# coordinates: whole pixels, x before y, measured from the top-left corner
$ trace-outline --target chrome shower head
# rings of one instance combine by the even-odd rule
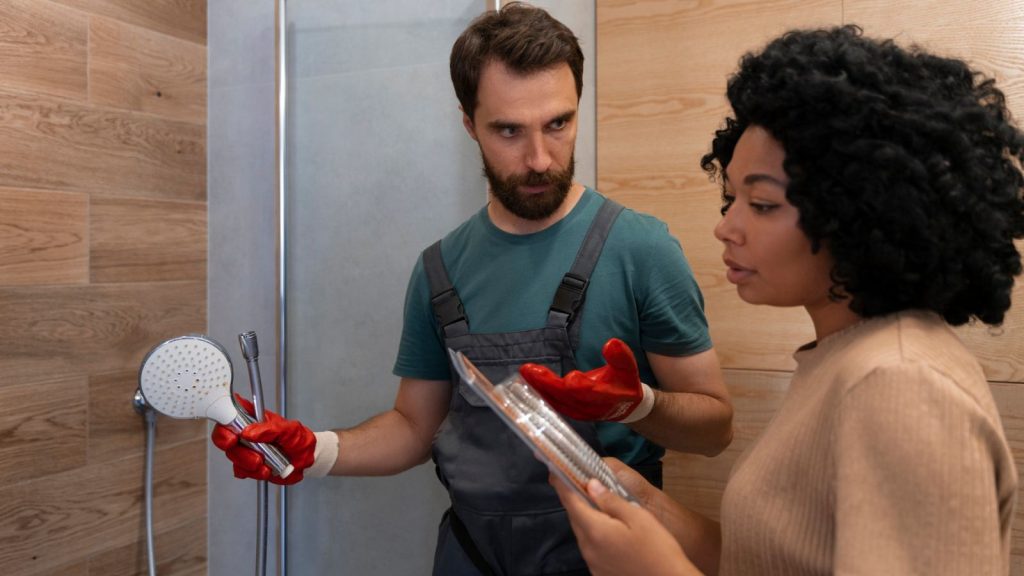
[[[154,409],[167,416],[180,419],[199,418],[208,418],[228,426],[236,416],[237,410],[231,398],[232,366],[226,351],[217,343],[200,335],[189,335],[170,339],[159,344],[150,351],[144,359],[140,368],[139,383],[146,400]]]
[[[139,386],[145,400],[155,411],[170,417],[180,419],[208,418],[238,432],[255,421],[244,411],[238,410],[231,393],[233,371],[230,359],[224,348],[213,340],[201,335],[186,335],[161,342],[148,352],[140,365]],[[258,443],[249,443],[243,440],[245,444],[260,452],[268,465],[282,478],[291,473],[293,468],[284,456],[274,446]]]

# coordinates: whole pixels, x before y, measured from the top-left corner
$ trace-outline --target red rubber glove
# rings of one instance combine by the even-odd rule
[[[265,410],[265,421],[247,426],[240,435],[229,428],[219,424],[214,427],[211,437],[213,444],[225,452],[228,459],[232,461],[235,477],[241,479],[250,478],[260,480],[268,480],[272,483],[282,485],[291,485],[303,480],[303,470],[313,465],[316,438],[313,432],[298,421],[286,419],[269,410]],[[273,474],[270,467],[266,465],[261,454],[239,443],[240,437],[251,442],[271,443],[277,446],[295,468],[285,479]],[[251,415],[255,413],[253,404],[236,393],[237,402]]]
[[[639,416],[646,416],[653,402],[653,394],[648,387],[640,382],[637,364],[632,352],[624,342],[613,337],[605,343],[601,353],[608,365],[586,372],[573,370],[561,378],[546,367],[531,363],[523,364],[519,369],[521,375],[557,411],[571,418],[588,421],[611,421],[636,420],[628,418],[641,404],[647,394],[651,395],[649,401],[644,403],[646,412]]]

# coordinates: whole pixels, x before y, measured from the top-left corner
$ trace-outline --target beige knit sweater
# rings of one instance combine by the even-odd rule
[[[1011,520],[1016,499],[1017,473],[983,370],[939,316],[924,312],[906,312],[865,321],[796,352],[798,366],[784,404],[758,440],[737,462],[722,501],[722,575],[816,574],[897,575],[983,575],[1008,573]]]

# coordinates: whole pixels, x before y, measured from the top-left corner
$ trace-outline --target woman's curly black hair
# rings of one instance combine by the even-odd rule
[[[928,309],[941,314],[950,324],[961,325],[975,317],[990,325],[1000,325],[1009,306],[1014,279],[1023,270],[1014,239],[1024,237],[1024,179],[1021,172],[1023,135],[1011,120],[1003,94],[993,81],[960,61],[864,37],[857,26],[789,32],[768,44],[760,53],[745,54],[738,70],[729,80],[727,94],[734,113],[715,134],[711,151],[700,160],[703,169],[720,180],[741,134],[749,125],[761,126],[783,145],[786,155],[784,168],[790,180],[786,196],[799,211],[801,227],[817,250],[824,245],[834,258],[832,297],[850,299],[851,310],[866,318],[907,309]]]

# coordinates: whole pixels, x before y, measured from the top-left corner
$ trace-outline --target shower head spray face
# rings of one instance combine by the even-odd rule
[[[154,410],[168,417],[179,419],[192,419],[207,418],[239,432],[256,421],[245,412],[237,409],[231,393],[233,370],[228,354],[220,344],[202,335],[188,335],[169,339],[155,346],[144,358],[139,371],[139,387],[146,401]],[[268,466],[284,479],[294,469],[279,450],[270,445],[242,440],[242,443],[261,453]]]
[[[198,335],[191,335],[171,339],[159,344],[150,351],[142,362],[139,379],[140,387],[146,399],[153,408],[165,415],[176,419],[209,418],[227,426],[237,415],[237,411],[231,399],[232,366],[226,351],[216,342]]]

